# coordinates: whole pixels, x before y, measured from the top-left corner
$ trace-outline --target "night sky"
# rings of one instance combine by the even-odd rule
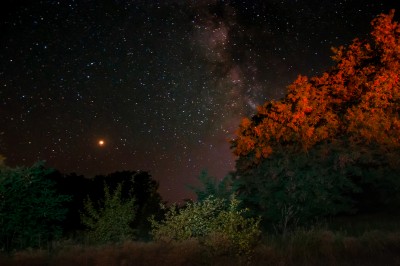
[[[332,66],[330,47],[349,44],[355,37],[365,38],[370,31],[370,21],[379,14],[396,7],[396,1],[315,0],[203,1],[99,0],[15,1],[1,7],[0,84],[0,154],[5,155],[7,166],[29,165],[39,160],[45,160],[48,166],[66,173],[75,172],[89,177],[124,170],[147,170],[160,184],[160,192],[165,200],[174,201],[193,196],[185,186],[194,183],[202,168],[220,179],[235,167],[235,162],[228,142],[244,116],[250,116],[258,105],[267,100],[281,98],[285,93],[285,88],[300,74],[311,76],[318,75]]]

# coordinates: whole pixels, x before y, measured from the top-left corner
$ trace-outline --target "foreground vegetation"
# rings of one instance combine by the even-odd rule
[[[383,221],[380,213],[378,221],[378,216],[342,218],[330,226],[335,227],[343,226],[342,230],[332,230],[327,225],[306,229],[299,229],[284,236],[280,235],[264,235],[262,242],[255,247],[251,259],[251,265],[398,265],[400,261],[400,218],[388,216]],[[196,239],[188,239],[181,242],[142,242],[126,241],[118,244],[98,245],[97,246],[80,244],[64,241],[55,243],[52,251],[44,250],[28,250],[16,252],[10,256],[4,255],[0,258],[0,265],[138,265],[246,265],[249,261],[228,254],[220,253],[214,254]],[[354,227],[347,227],[350,223]],[[349,230],[344,230],[345,225]]]

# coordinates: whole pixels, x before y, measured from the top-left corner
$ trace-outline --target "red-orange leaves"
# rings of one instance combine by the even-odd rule
[[[308,78],[300,75],[288,88],[287,95],[279,101],[270,101],[257,108],[257,114],[251,119],[244,118],[237,132],[237,137],[233,142],[234,153],[239,156],[253,155],[253,159],[256,163],[272,154],[275,147],[282,147],[289,146],[293,148],[307,149],[322,141],[347,136],[358,142],[373,142],[400,148],[400,54],[400,24],[393,22],[394,10],[388,15],[381,15],[372,21],[373,28],[372,33],[374,43],[356,39],[347,47],[333,48],[333,60],[337,63],[331,70],[318,77]]]
[[[391,61],[395,59],[399,59],[400,55],[400,28],[398,23],[393,21],[394,14],[394,10],[390,11],[389,15],[382,14],[377,18],[372,21],[371,24],[373,26],[373,30],[371,34],[374,38],[376,44],[382,53],[381,58],[380,57],[382,63],[386,63]]]
[[[248,128],[251,124],[251,121],[247,118],[243,118],[240,127],[244,129]]]

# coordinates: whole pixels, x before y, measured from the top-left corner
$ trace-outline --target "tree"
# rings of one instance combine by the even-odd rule
[[[382,145],[400,147],[400,140],[398,134],[400,128],[399,113],[399,107],[400,93],[399,88],[400,66],[400,27],[396,22],[392,22],[394,11],[387,15],[381,15],[373,20],[372,43],[355,39],[350,46],[333,49],[336,66],[329,72],[324,73],[321,77],[315,77],[311,79],[301,76],[289,87],[287,95],[281,101],[270,101],[258,107],[257,114],[251,119],[244,118],[237,132],[237,137],[233,142],[234,153],[238,156],[251,155],[251,163],[259,163],[262,159],[271,156],[275,147],[286,146],[295,147],[299,149],[306,150],[320,142],[337,138],[344,134],[349,135],[354,142],[375,142]]]
[[[286,199],[279,199],[280,204],[294,197],[294,201],[305,205],[305,209],[322,203],[326,206],[342,206],[341,210],[336,207],[327,212],[314,210],[314,214],[326,215],[351,209],[352,205],[349,196],[369,184],[377,194],[383,194],[381,188],[388,189],[387,193],[393,194],[400,189],[397,177],[400,154],[400,115],[400,25],[393,21],[394,11],[387,15],[382,14],[372,21],[371,39],[362,41],[356,39],[347,47],[333,48],[333,58],[336,64],[331,70],[318,77],[308,78],[300,75],[288,88],[286,96],[278,101],[270,101],[258,107],[257,112],[251,119],[244,118],[239,127],[236,138],[232,142],[233,153],[238,156],[236,186],[243,198],[252,203],[254,208],[263,209],[267,212],[272,208],[266,201],[281,197]],[[305,217],[300,208],[283,205],[282,211],[293,214],[293,207],[297,217]],[[379,168],[371,173],[363,169],[367,162]],[[310,190],[315,183],[322,183]],[[377,154],[382,155],[380,159],[375,158]],[[315,200],[305,201],[306,197]],[[290,181],[292,176],[297,181]]]
[[[148,234],[150,229],[150,224],[147,219],[152,215],[160,215],[160,209],[161,197],[158,192],[158,184],[147,172],[141,171],[123,171],[109,174],[105,176],[97,176],[91,180],[90,189],[88,193],[93,200],[100,200],[104,196],[101,194],[104,184],[107,184],[112,191],[117,187],[119,183],[124,183],[121,193],[122,199],[127,200],[131,198],[135,198],[135,203],[137,215],[132,223],[132,228],[136,229],[138,235],[137,236],[144,239],[148,238]]]
[[[84,208],[84,202],[87,198],[89,193],[93,188],[91,180],[81,175],[78,175],[74,173],[65,175],[59,172],[60,171],[56,171],[48,177],[56,183],[55,188],[59,194],[66,194],[71,195],[71,200],[62,205],[69,210],[62,224],[64,231],[65,237],[69,238],[73,237],[74,238],[78,237],[82,235],[80,232],[84,230],[85,226],[81,222],[81,218],[80,214]],[[95,198],[90,193],[90,197],[95,203],[101,199],[99,198]],[[104,193],[104,188],[101,186],[100,191]]]
[[[320,144],[312,148],[306,153],[291,152],[284,149],[277,151],[271,156],[263,160],[258,166],[243,172],[235,182],[234,186],[244,204],[253,211],[251,215],[261,215],[264,219],[265,225],[285,234],[289,229],[301,225],[305,225],[323,216],[332,215],[344,212],[354,212],[353,201],[349,196],[360,191],[358,187],[348,178],[357,170],[353,165],[356,154],[345,154],[341,148],[341,144]]]
[[[42,162],[38,162],[31,167],[19,167],[15,168],[3,167],[0,168],[0,242],[1,248],[6,250],[19,249],[30,247],[42,247],[47,245],[51,240],[61,236],[61,230],[60,223],[65,217],[67,209],[63,208],[63,204],[71,198],[66,195],[58,195],[54,186],[55,182],[46,177],[54,170],[45,168]]]
[[[105,183],[104,188],[104,202],[100,203],[97,207],[94,204],[89,198],[84,205],[85,212],[81,214],[82,223],[89,229],[88,234],[89,239],[91,242],[101,244],[111,242],[117,242],[133,238],[134,231],[131,229],[130,224],[134,220],[136,211],[135,208],[135,200],[134,198],[124,201],[121,199],[122,183],[117,186],[117,187],[111,194],[109,188]]]
[[[211,196],[218,198],[229,200],[232,193],[231,189],[232,181],[232,177],[230,174],[226,176],[219,182],[215,177],[209,175],[207,171],[203,170],[198,177],[200,183],[200,187],[194,186],[189,186],[190,189],[194,191],[197,197],[197,200],[201,202]]]

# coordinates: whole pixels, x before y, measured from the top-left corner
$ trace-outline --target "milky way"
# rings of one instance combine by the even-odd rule
[[[74,172],[90,176],[124,170],[146,170],[160,183],[160,191],[166,200],[177,200],[193,196],[184,186],[193,183],[202,169],[207,169],[212,175],[221,178],[234,168],[234,159],[228,144],[242,117],[251,115],[258,105],[269,99],[278,99],[284,95],[286,86],[299,74],[318,75],[331,66],[330,47],[348,44],[354,37],[364,38],[370,30],[369,23],[377,15],[395,8],[393,1],[363,1],[362,7],[353,1],[279,1],[275,0],[257,1],[84,1],[66,0],[62,1],[11,1],[8,9],[1,10],[0,97],[0,153],[6,157],[8,166],[29,165],[38,160],[47,160],[47,165],[66,173]]]

